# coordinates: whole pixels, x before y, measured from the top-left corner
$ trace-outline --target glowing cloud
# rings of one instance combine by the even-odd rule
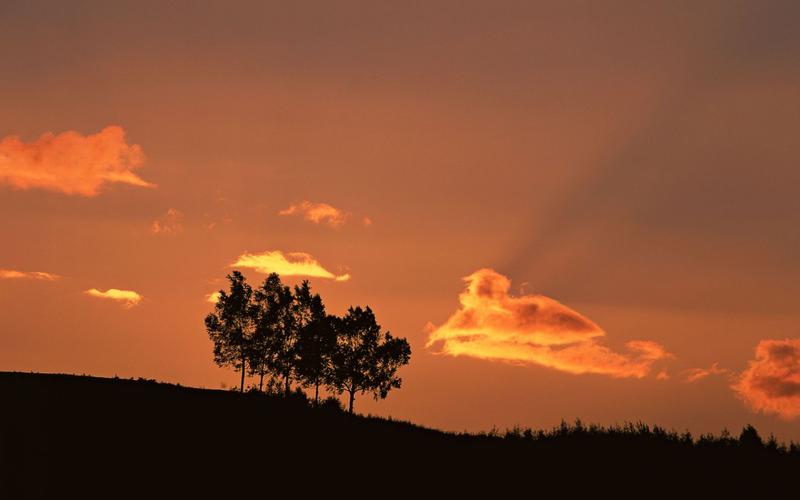
[[[595,373],[618,377],[645,377],[656,361],[673,357],[657,342],[638,340],[626,343],[627,353],[617,353],[598,342],[606,333],[587,318],[552,299],[541,295],[509,296],[510,279],[490,269],[482,269],[465,278],[467,289],[459,297],[461,307],[440,327],[429,325],[429,347],[440,342],[442,353],[453,356],[461,355],[484,359],[536,364],[575,374]]]
[[[152,222],[151,227],[151,234],[156,235],[167,235],[179,233],[183,228],[182,223],[184,216],[182,212],[171,207],[167,212],[158,219]]]
[[[213,304],[217,304],[218,301],[221,295],[219,291],[215,291],[205,296],[206,301]]]
[[[337,281],[346,281],[350,279],[350,274],[336,275],[325,268],[309,254],[300,252],[284,253],[280,251],[269,251],[258,254],[244,253],[229,267],[240,267],[253,269],[259,272],[267,274],[273,272],[283,276],[301,276],[327,278]]]
[[[732,388],[739,397],[754,411],[769,414],[775,414],[784,419],[789,420],[800,416],[800,339],[786,339],[782,340],[761,340],[756,348],[755,358],[739,376]]]
[[[348,214],[337,208],[325,203],[317,203],[309,201],[304,201],[291,205],[287,208],[278,212],[279,215],[289,215],[302,214],[304,219],[315,224],[325,224],[331,227],[336,228],[341,227],[346,221]]]
[[[718,367],[718,363],[714,363],[708,368],[692,368],[684,371],[685,377],[685,382],[692,383],[703,379],[713,375],[721,375],[729,373],[728,369]]]
[[[105,184],[120,183],[143,187],[155,186],[143,180],[132,171],[144,164],[144,156],[140,146],[127,144],[123,127],[109,126],[96,134],[84,136],[77,132],[69,131],[58,134],[46,133],[34,141],[25,144],[18,136],[8,136],[0,141],[0,185],[6,185],[18,190],[41,189],[72,195],[95,196]]]
[[[103,291],[94,288],[84,291],[88,296],[99,298],[113,300],[122,303],[125,308],[130,308],[139,304],[143,297],[135,291],[115,289],[113,288]]]
[[[0,269],[0,279],[28,279],[52,281],[59,280],[61,276],[52,273],[32,271],[30,272],[21,271],[6,269]]]

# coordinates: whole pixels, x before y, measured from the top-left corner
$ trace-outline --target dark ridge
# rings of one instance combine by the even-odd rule
[[[700,494],[726,495],[747,492],[793,491],[800,471],[800,450],[793,442],[789,447],[761,437],[749,426],[739,435],[693,437],[639,423],[607,428],[576,423],[545,431],[515,428],[504,433],[460,434],[444,432],[394,420],[348,414],[329,402],[315,408],[300,394],[291,397],[191,388],[151,381],[67,375],[0,372],[0,498],[162,498],[166,497],[267,498],[278,493],[296,496],[368,497],[401,495],[462,494],[503,497],[517,491],[529,496],[557,493],[566,496],[596,492],[641,498],[668,493],[691,497]]]

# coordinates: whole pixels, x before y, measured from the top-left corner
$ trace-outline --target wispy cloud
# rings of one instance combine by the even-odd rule
[[[118,126],[108,126],[98,133],[85,136],[72,130],[55,135],[48,132],[31,142],[25,143],[17,136],[8,136],[0,140],[0,185],[6,185],[18,190],[41,189],[72,195],[96,196],[106,184],[119,183],[142,187],[154,187],[133,172],[144,163],[144,155],[139,145],[128,145],[123,128]]]
[[[279,215],[302,215],[306,221],[316,224],[322,224],[334,228],[338,228],[344,225],[350,219],[352,214],[343,210],[326,203],[306,201],[292,204],[288,207],[278,212]],[[362,216],[361,221],[364,226],[371,226],[373,222],[368,216]]]
[[[334,228],[342,227],[349,215],[342,210],[325,203],[317,203],[309,201],[303,201],[292,205],[278,212],[279,215],[302,215],[305,220],[317,224],[324,224]]]
[[[800,416],[800,339],[792,339],[774,340],[769,339],[758,342],[755,353],[755,359],[750,361],[748,367],[738,377],[731,389],[754,411],[769,414],[774,414],[784,419],[789,420]]]
[[[34,271],[20,271],[8,269],[0,269],[0,279],[27,279],[53,281],[59,279],[62,277],[53,273]]]
[[[599,342],[607,334],[586,317],[550,298],[540,295],[510,296],[509,291],[511,282],[508,278],[490,269],[481,269],[466,277],[467,289],[459,296],[461,307],[440,327],[429,325],[429,345],[441,344],[441,353],[454,356],[469,356],[483,359],[537,364],[574,374],[594,373],[618,377],[645,377],[655,362],[672,357],[661,345],[653,341],[639,340],[626,343],[627,353],[615,352]]]
[[[277,273],[283,276],[299,276],[328,278],[337,281],[346,281],[350,279],[350,274],[337,275],[324,268],[321,264],[308,253],[296,252],[284,253],[280,251],[267,251],[262,253],[246,253],[240,256],[230,267],[239,267],[252,269],[262,273]]]
[[[185,215],[180,211],[173,208],[169,208],[166,213],[151,223],[151,234],[156,235],[173,235],[182,231],[183,227],[182,223]]]
[[[115,301],[122,303],[125,308],[130,308],[139,304],[143,297],[137,292],[129,290],[123,290],[112,288],[104,291],[94,288],[84,291],[88,296]]]
[[[688,383],[693,383],[711,376],[729,374],[729,370],[724,368],[720,368],[717,363],[713,363],[709,368],[691,368],[684,371],[684,381]]]

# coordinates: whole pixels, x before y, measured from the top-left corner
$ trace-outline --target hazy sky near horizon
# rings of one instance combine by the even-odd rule
[[[353,304],[371,305],[384,328],[410,340],[412,363],[401,370],[404,386],[379,403],[357,398],[356,409],[453,430],[555,425],[563,418],[607,424],[635,420],[699,432],[737,430],[747,422],[785,439],[800,440],[800,195],[800,92],[800,4],[790,1],[612,2],[48,2],[0,1],[0,296],[0,369],[144,377],[209,387],[236,384],[236,373],[215,367],[202,319],[212,309],[206,297],[221,287],[234,262],[255,285],[269,269],[280,269],[290,284],[307,277],[334,314]]]

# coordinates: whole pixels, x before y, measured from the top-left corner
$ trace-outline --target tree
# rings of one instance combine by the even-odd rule
[[[330,369],[333,352],[336,346],[336,337],[331,318],[325,313],[325,309],[319,294],[312,294],[308,281],[304,281],[301,286],[296,286],[294,292],[294,309],[295,323],[299,334],[295,345],[297,357],[296,374],[304,386],[313,386],[315,390],[315,404],[319,404],[319,388],[330,376]]]
[[[226,277],[229,281],[229,291],[220,290],[214,313],[209,314],[205,319],[205,324],[207,332],[214,345],[214,362],[220,366],[231,366],[235,369],[241,371],[241,382],[240,391],[243,392],[247,362],[250,352],[254,326],[252,305],[253,293],[252,288],[247,284],[244,276],[238,271],[234,271]]]
[[[402,380],[396,374],[398,368],[410,362],[411,348],[405,338],[394,338],[390,333],[381,331],[381,327],[376,321],[374,314],[370,308],[350,307],[346,315],[335,320],[337,343],[333,356],[331,385],[339,393],[346,391],[349,395],[349,412],[353,413],[355,394],[371,392],[375,399],[384,399],[392,388],[400,388]]]
[[[263,375],[268,372],[284,380],[285,393],[289,394],[291,375],[293,371],[294,351],[293,342],[294,320],[292,316],[293,298],[291,290],[288,286],[283,285],[278,274],[272,272],[265,280],[261,287],[256,290],[255,297],[255,326],[254,346],[252,354],[255,365],[260,376],[260,389],[263,388]]]

